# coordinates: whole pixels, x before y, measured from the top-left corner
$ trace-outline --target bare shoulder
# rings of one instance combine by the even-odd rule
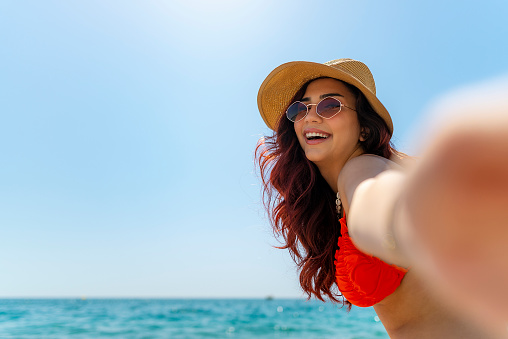
[[[400,165],[393,161],[377,155],[371,154],[363,154],[361,155],[349,160],[344,166],[343,171],[352,170],[358,170],[362,168],[380,168],[381,170],[394,169],[398,169],[402,168]]]
[[[344,187],[346,182],[356,182],[357,184],[362,181],[374,177],[382,172],[392,169],[401,170],[401,166],[393,161],[373,154],[364,154],[349,160],[344,166],[339,175],[338,182],[339,187]]]

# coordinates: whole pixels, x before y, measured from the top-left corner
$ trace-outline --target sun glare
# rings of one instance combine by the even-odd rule
[[[244,1],[232,0],[216,0],[212,1],[202,0],[178,0],[171,3],[171,7],[166,5],[167,10],[178,16],[172,19],[187,23],[191,22],[200,27],[204,27],[215,30],[223,28],[230,28],[235,26],[248,24],[250,19],[252,18],[262,9],[264,1],[256,1],[248,0]]]

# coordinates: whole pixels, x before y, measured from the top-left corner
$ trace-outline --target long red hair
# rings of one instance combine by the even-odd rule
[[[259,166],[263,187],[263,201],[275,235],[282,243],[281,249],[288,249],[300,272],[300,285],[309,298],[313,295],[324,302],[324,296],[335,302],[341,301],[350,308],[351,304],[338,293],[335,282],[334,254],[337,249],[337,239],[341,235],[335,203],[335,194],[321,175],[316,165],[307,159],[298,141],[292,122],[282,112],[276,130],[271,136],[266,136],[259,141],[256,148],[256,162]],[[390,142],[391,135],[385,122],[373,109],[365,97],[355,86],[345,83],[356,98],[356,106],[359,123],[368,133],[365,141],[361,143],[365,153],[374,154],[387,158],[394,154],[399,155]],[[310,80],[296,94],[291,102],[302,99]]]

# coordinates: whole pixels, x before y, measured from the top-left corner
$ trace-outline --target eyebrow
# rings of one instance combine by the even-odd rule
[[[320,99],[323,99],[327,97],[337,96],[340,97],[344,97],[344,96],[338,93],[327,93],[320,95]],[[310,98],[306,97],[299,100],[302,102],[306,102],[310,101]]]

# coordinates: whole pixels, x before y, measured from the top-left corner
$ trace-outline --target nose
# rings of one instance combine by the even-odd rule
[[[307,105],[308,111],[304,121],[309,122],[319,122],[323,119],[317,114],[316,108],[317,110],[317,104],[309,104]]]

